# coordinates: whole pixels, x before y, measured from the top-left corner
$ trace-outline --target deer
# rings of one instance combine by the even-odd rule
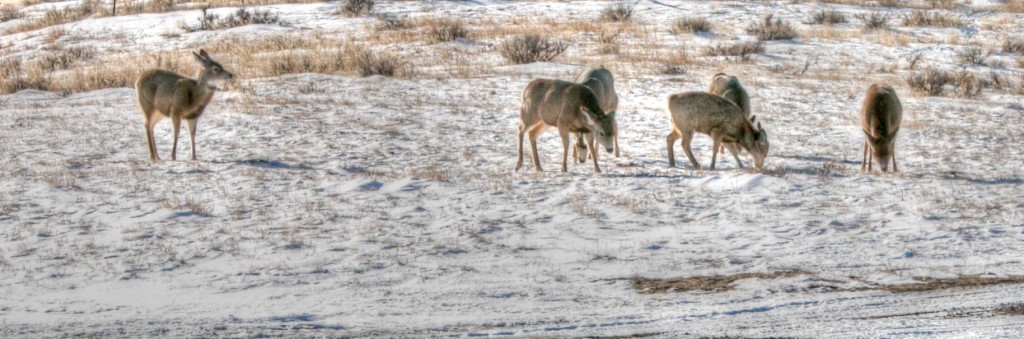
[[[704,92],[687,92],[671,95],[668,100],[668,109],[671,122],[671,131],[666,138],[668,149],[669,167],[675,167],[673,144],[681,138],[683,148],[694,168],[702,169],[693,155],[690,146],[694,132],[699,132],[710,136],[713,140],[713,154],[710,169],[714,171],[718,151],[723,142],[736,143],[753,156],[756,168],[763,168],[763,163],[769,149],[767,134],[759,122],[753,126],[756,117],[746,118],[742,109],[732,102],[720,96]]]
[[[872,163],[876,161],[883,172],[887,172],[890,161],[894,173],[898,171],[895,156],[895,139],[899,130],[902,118],[902,105],[894,89],[888,85],[880,84],[873,84],[868,89],[862,105],[861,116],[861,126],[865,135],[861,171],[873,171]],[[869,160],[869,151],[873,159]]]
[[[597,143],[601,144],[611,154],[613,146],[612,134],[615,117],[615,111],[607,112],[603,111],[594,92],[582,85],[560,80],[537,79],[529,83],[523,94],[520,115],[520,122],[517,141],[518,145],[518,160],[515,168],[516,172],[523,166],[523,151],[524,135],[528,132],[534,167],[537,172],[542,171],[536,145],[537,138],[546,129],[552,127],[557,128],[563,144],[562,172],[567,172],[567,162],[570,134],[585,135],[596,173],[601,173],[598,161]]]
[[[735,76],[730,76],[724,73],[718,73],[713,78],[709,86],[708,92],[712,94],[721,96],[737,105],[743,110],[745,117],[751,117],[751,111],[749,97],[748,93]],[[727,148],[733,156],[739,167],[743,169],[743,165],[738,156],[739,146],[734,143],[724,143],[725,148]],[[724,153],[724,150],[720,149],[714,151]]]
[[[205,50],[200,49],[199,53],[192,52],[196,61],[201,67],[196,80],[164,69],[152,69],[143,73],[136,81],[137,99],[145,120],[145,127],[151,162],[160,161],[154,137],[154,127],[159,120],[165,117],[170,117],[173,125],[174,142],[170,159],[176,160],[176,152],[180,130],[181,120],[185,120],[190,134],[191,150],[191,160],[196,160],[195,134],[197,120],[202,114],[220,85],[234,79],[234,75],[217,62],[212,59]]]
[[[597,97],[601,109],[605,112],[617,111],[618,101],[618,97],[614,88],[614,78],[611,72],[602,66],[597,68],[593,68],[586,70],[577,77],[576,82],[590,89]],[[577,159],[580,164],[586,162],[588,153],[586,147],[587,143],[583,142],[581,133],[577,133],[576,138],[576,147],[573,148],[573,158]],[[620,150],[617,139],[618,133],[617,123],[613,122],[612,131],[612,137],[614,148],[614,155],[617,159],[620,155]]]

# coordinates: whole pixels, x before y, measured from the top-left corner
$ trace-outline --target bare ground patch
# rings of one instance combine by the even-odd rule
[[[962,275],[956,278],[941,279],[941,278],[918,277],[914,278],[919,282],[893,285],[881,285],[862,289],[864,290],[882,290],[894,293],[906,293],[942,290],[956,288],[967,288],[991,286],[995,285],[1018,284],[1024,283],[1024,276],[992,277],[985,277],[974,275]]]
[[[797,270],[787,270],[764,273],[740,273],[732,275],[699,276],[695,277],[660,279],[637,276],[631,277],[632,287],[640,293],[647,294],[673,292],[700,291],[705,291],[720,292],[732,290],[734,282],[744,279],[774,279],[811,274],[814,272],[796,269]]]
[[[814,272],[798,269],[794,269],[763,273],[739,273],[731,275],[700,276],[692,277],[660,279],[643,277],[638,275],[631,278],[632,287],[640,293],[644,294],[697,291],[721,292],[733,290],[733,282],[744,279],[776,279],[804,275],[814,274]],[[905,293],[922,292],[961,288],[973,288],[999,285],[1024,284],[1024,276],[990,277],[984,277],[976,275],[962,275],[955,278],[914,277],[915,282],[902,284],[881,285],[846,289],[842,288],[830,289],[833,292],[868,291],[887,291],[893,293]],[[1016,304],[1004,307],[997,311],[1004,314],[1024,315],[1024,304]]]

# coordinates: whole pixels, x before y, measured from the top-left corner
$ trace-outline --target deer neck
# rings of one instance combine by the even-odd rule
[[[198,96],[205,99],[201,101],[207,101],[218,89],[215,84],[214,84],[207,79],[204,72],[200,72],[197,78],[198,87],[197,92]]]

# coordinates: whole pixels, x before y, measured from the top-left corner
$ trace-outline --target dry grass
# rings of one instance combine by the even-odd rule
[[[4,4],[0,4],[0,22],[4,22],[16,19],[19,19],[23,17],[22,13],[18,11],[18,8],[12,5]]]
[[[406,62],[394,55],[384,52],[373,52],[357,49],[355,52],[354,66],[361,76],[381,75],[390,77],[398,75],[411,75],[411,70]]]
[[[1020,38],[1008,38],[1003,42],[1002,47],[1002,53],[1019,53],[1024,52],[1024,39]]]
[[[535,34],[525,34],[516,36],[503,42],[498,48],[501,55],[509,61],[515,64],[522,64],[543,61],[550,61],[562,53],[568,48],[568,44],[556,39],[545,37]]]
[[[366,15],[373,11],[374,4],[374,0],[346,0],[338,7],[338,13],[343,16],[350,17],[354,17]]]
[[[811,274],[812,272],[801,270],[786,270],[767,273],[742,273],[724,276],[719,275],[713,276],[704,276],[684,278],[662,279],[647,278],[639,276],[631,277],[632,287],[640,293],[647,294],[674,292],[701,291],[721,292],[729,291],[735,288],[731,285],[736,281],[744,279],[776,279]]]
[[[382,15],[377,17],[378,21],[376,28],[379,31],[391,31],[407,29],[412,27],[411,23],[406,19],[402,17],[398,17],[390,15]]]
[[[960,98],[975,98],[980,96],[984,87],[980,78],[972,72],[965,70],[960,70],[962,71],[952,73],[951,80],[954,95]]]
[[[1024,303],[1016,303],[1012,304],[1007,304],[1003,305],[996,309],[996,314],[1015,316],[1024,316]]]
[[[864,30],[882,30],[887,29],[889,25],[890,15],[886,13],[878,12],[873,12],[869,14],[858,14],[854,16],[864,24]]]
[[[920,26],[943,27],[960,27],[964,25],[964,21],[958,17],[949,14],[932,11],[918,10],[904,16],[902,24],[905,26]]]
[[[627,22],[631,20],[634,10],[633,6],[626,3],[620,3],[622,2],[605,7],[601,13],[601,19],[610,22]]]
[[[241,78],[267,77],[300,73],[321,73],[325,74],[411,76],[415,73],[413,68],[400,57],[385,53],[372,53],[360,46],[325,36],[318,32],[306,36],[274,35],[259,39],[233,38],[208,42],[203,45],[214,57]],[[0,93],[11,93],[26,89],[35,89],[65,94],[117,87],[132,87],[139,74],[151,68],[162,68],[190,76],[197,70],[189,50],[171,50],[138,55],[122,54],[104,57],[94,55],[91,50],[68,48],[61,54],[30,59],[0,58]],[[50,73],[55,68],[63,71]]]
[[[442,19],[428,19],[419,21],[417,25],[427,27],[428,35],[427,40],[432,43],[438,43],[454,41],[461,38],[466,38],[469,32],[461,19],[444,18]]]
[[[956,278],[945,279],[924,277],[918,277],[914,279],[918,282],[905,284],[891,285],[883,285],[869,289],[874,289],[888,291],[894,293],[904,293],[921,292],[941,290],[957,288],[969,288],[1011,284],[1024,284],[1024,276],[992,277],[984,277],[976,275],[962,275]]]
[[[956,53],[961,64],[970,65],[985,65],[986,60],[993,54],[993,50],[989,49],[985,49],[977,46],[970,46]]]
[[[672,34],[697,33],[704,33],[711,32],[712,28],[711,24],[707,19],[698,17],[683,17],[675,20],[671,27]]]
[[[749,60],[752,55],[764,52],[764,48],[762,42],[742,42],[731,44],[721,44],[721,43],[705,48],[704,53],[705,56],[723,56],[732,58],[733,60],[744,61]]]
[[[84,0],[77,6],[70,6],[63,8],[46,11],[41,18],[21,24],[2,32],[3,35],[37,30],[48,27],[78,21],[89,18],[109,15],[108,9],[102,2],[95,0]]]
[[[951,83],[953,79],[949,72],[930,67],[925,70],[908,74],[905,79],[908,85],[915,92],[930,96],[940,96],[944,91],[946,85]]]
[[[686,65],[690,65],[691,61],[685,50],[679,50],[668,54],[661,57],[659,67],[656,71],[661,74],[670,75],[678,75],[687,74]]]
[[[603,30],[598,33],[596,40],[598,44],[598,53],[603,54],[618,54],[620,51],[620,46],[618,39],[620,32],[616,30]]]
[[[834,10],[835,9],[829,10],[823,9],[814,13],[811,18],[806,24],[832,25],[839,24],[847,22],[847,17],[843,14]]]
[[[194,199],[190,197],[186,197],[185,201],[181,207],[188,210],[197,215],[204,217],[208,217],[213,215],[213,208],[201,201]]]
[[[179,23],[179,28],[189,32],[225,29],[253,24],[267,24],[286,25],[288,24],[281,20],[279,15],[269,10],[265,10],[255,9],[251,10],[243,7],[228,15],[222,18],[217,15],[208,12],[208,8],[203,8],[195,26],[183,22]]]
[[[753,24],[746,29],[747,33],[754,35],[761,41],[778,40],[786,40],[795,38],[797,34],[796,30],[790,24],[779,19],[774,19],[773,14],[767,14],[761,22]]]

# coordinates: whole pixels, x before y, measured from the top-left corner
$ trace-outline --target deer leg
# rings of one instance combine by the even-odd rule
[[[172,149],[172,160],[176,160],[176,149],[179,136],[180,132],[181,120],[181,116],[174,114],[172,114],[172,124],[174,139]]]
[[[529,132],[529,136],[531,147],[534,165],[537,172],[541,172],[542,170],[540,163],[538,152],[537,153],[536,141],[539,135],[542,130],[542,126],[536,126]]]
[[[148,145],[151,157],[151,161],[159,161],[158,151],[155,143],[154,130],[155,125],[159,118],[153,114],[147,114],[145,125],[147,140]]]
[[[894,173],[898,172],[896,162],[895,152],[895,148],[893,148],[891,158],[892,156],[893,173]]]
[[[869,141],[865,140],[863,145],[862,160],[861,172],[864,172],[868,164],[867,162],[869,161],[868,156],[868,142]]]
[[[669,167],[675,167],[674,153],[673,148],[674,143],[680,138],[679,134],[674,128],[666,138],[666,142],[667,146]]]
[[[613,122],[613,129],[612,134],[614,146],[614,155],[617,159],[620,155],[620,148],[618,142],[618,135],[617,122]]]
[[[567,172],[567,162],[568,152],[570,140],[570,134],[568,130],[564,128],[559,128],[559,133],[562,141],[563,147],[563,153],[562,172]]]
[[[601,173],[598,163],[598,155],[599,153],[597,147],[595,138],[591,135],[588,135],[587,141],[588,141],[590,148],[591,155],[593,159],[594,167],[596,173]]]
[[[710,167],[710,170],[715,170],[716,161],[718,153],[718,152],[714,150],[718,150],[722,148],[722,143],[720,138],[717,137],[713,139],[713,154]]]
[[[738,165],[739,169],[744,167],[738,155],[739,150],[736,144],[725,144],[724,146],[728,149],[733,156]]]
[[[691,143],[693,135],[692,131],[687,132],[683,132],[681,136],[683,149],[690,161],[694,169],[701,169],[701,167],[693,155],[691,148]]]
[[[590,145],[589,139],[584,139],[591,136],[589,134],[585,137],[582,133],[576,133],[575,146],[573,149],[573,158],[577,160],[580,163],[585,163],[587,159],[589,152],[586,148],[589,143]]]
[[[195,139],[197,118],[192,119],[187,119],[186,122],[190,135],[191,153],[192,151],[191,157],[193,161],[197,160],[196,154],[196,150]]]
[[[518,149],[518,158],[515,169],[517,171],[522,167],[523,163],[523,149],[524,135],[526,131],[525,125],[521,124],[519,129],[517,141]]]

